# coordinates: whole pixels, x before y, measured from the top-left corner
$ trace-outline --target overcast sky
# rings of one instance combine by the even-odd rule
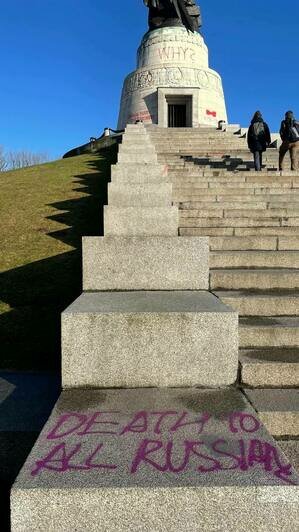
[[[105,126],[116,127],[121,89],[124,77],[135,68],[136,52],[142,36],[147,31],[147,11],[141,0],[0,0],[0,144],[8,150],[27,149],[33,151],[47,151],[52,158],[57,158],[69,149],[88,141],[90,136],[99,136]],[[290,108],[299,116],[299,2],[274,0],[200,0],[204,23],[202,31],[210,51],[210,66],[219,72],[222,77],[230,122],[246,126],[255,110],[260,109],[273,130],[277,131],[282,114]]]

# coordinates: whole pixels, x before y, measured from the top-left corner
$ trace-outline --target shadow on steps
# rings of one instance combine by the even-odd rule
[[[254,163],[251,161],[245,160],[241,158],[232,157],[229,155],[225,155],[221,157],[221,161],[214,160],[210,157],[203,157],[199,158],[191,156],[182,156],[185,162],[193,163],[196,166],[208,166],[212,169],[218,170],[224,169],[231,172],[238,170],[241,165],[243,171],[249,171],[254,169]],[[279,170],[272,167],[268,170],[273,172]],[[263,169],[267,171],[267,166],[263,164]]]

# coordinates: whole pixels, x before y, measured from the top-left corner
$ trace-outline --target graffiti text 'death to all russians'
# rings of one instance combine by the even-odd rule
[[[130,440],[131,457],[128,464],[128,474],[134,475],[142,468],[149,468],[162,473],[180,474],[188,470],[194,471],[198,474],[216,473],[229,470],[236,470],[244,473],[255,467],[259,467],[264,471],[288,484],[297,484],[292,478],[292,466],[281,457],[276,447],[259,437],[260,423],[253,415],[242,412],[233,412],[222,418],[226,426],[228,436],[211,438],[209,431],[209,423],[216,420],[209,413],[202,413],[194,417],[188,412],[169,411],[155,412],[139,411],[129,417],[126,423],[121,422],[123,415],[116,411],[98,411],[86,414],[74,412],[62,414],[46,436],[46,441],[52,445],[41,459],[35,462],[30,474],[35,477],[45,471],[53,471],[60,474],[71,471],[79,471],[104,470],[113,472],[119,467],[117,463],[109,463],[102,459],[105,446],[109,446],[110,438],[126,438]],[[85,451],[86,438],[92,437],[97,440],[92,450]],[[177,441],[175,436],[184,430],[188,432],[188,438]],[[135,448],[131,441],[134,435],[138,435]]]

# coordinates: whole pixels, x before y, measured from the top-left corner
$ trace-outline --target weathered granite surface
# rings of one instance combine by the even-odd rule
[[[138,207],[172,207],[172,183],[146,184],[135,184],[126,183],[122,184],[116,183],[110,183],[108,186],[108,201],[109,205],[121,207],[130,207],[134,206]]]
[[[238,314],[210,293],[203,291],[136,291],[134,292],[88,292],[81,295],[62,315],[62,379],[64,387],[94,387],[107,388],[111,387],[192,386],[226,386],[236,382],[238,366]]]
[[[202,390],[190,389],[154,390],[140,390],[78,391],[63,392],[51,417],[29,457],[12,490],[12,532],[97,531],[123,531],[131,530],[151,532],[212,531],[296,531],[299,517],[299,478],[287,459],[257,418],[255,412],[240,392],[229,390]]]
[[[137,69],[126,77],[123,87],[118,124],[118,129],[122,129],[128,124],[134,124],[136,120],[141,120],[145,123],[159,124],[162,128],[168,126],[167,117],[168,95],[179,96],[188,93],[192,99],[192,127],[197,127],[201,124],[216,126],[219,119],[227,121],[226,108],[221,77],[209,67],[209,52],[202,36],[198,33],[188,32],[185,28],[173,27],[159,29],[146,33],[138,50],[137,59]],[[160,91],[164,92],[159,102]]]
[[[119,207],[107,205],[104,209],[104,230],[105,236],[142,236],[146,237],[153,236],[178,236],[179,217],[178,208],[174,207]]]
[[[153,237],[109,237],[83,237],[83,289],[88,291],[95,290],[209,290],[209,238]]]

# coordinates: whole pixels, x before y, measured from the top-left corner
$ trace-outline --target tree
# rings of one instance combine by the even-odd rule
[[[50,159],[46,153],[34,153],[27,151],[19,151],[13,152],[13,151],[8,153],[7,158],[8,169],[13,170],[41,164],[48,161]]]
[[[40,153],[35,153],[28,151],[11,151],[5,154],[4,148],[0,145],[0,172],[19,169],[40,164],[50,161],[47,154],[42,152]]]
[[[1,172],[5,171],[8,167],[8,164],[6,155],[2,146],[0,146],[0,172]]]

